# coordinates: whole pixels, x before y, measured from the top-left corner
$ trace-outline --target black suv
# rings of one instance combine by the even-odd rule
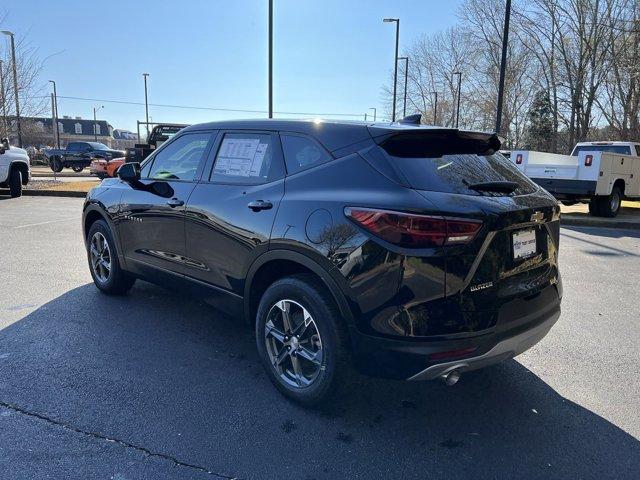
[[[173,288],[180,286],[254,327],[258,353],[271,380],[285,395],[307,405],[319,402],[346,380],[351,365],[368,374],[398,379],[419,380],[441,378],[452,385],[463,372],[516,356],[542,339],[559,317],[562,288],[558,268],[559,208],[554,198],[523,175],[499,153],[500,139],[494,134],[421,126],[414,123],[379,124],[324,121],[250,120],[200,124],[182,130],[141,163],[124,163],[115,179],[107,179],[88,194],[82,218],[90,268],[96,287],[109,294],[127,293],[137,277]]]

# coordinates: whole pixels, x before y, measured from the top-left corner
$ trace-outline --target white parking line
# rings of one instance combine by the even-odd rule
[[[53,223],[68,221],[74,220],[78,221],[80,220],[76,217],[69,217],[71,218],[60,219],[41,222],[30,224],[15,226],[12,228],[17,229],[26,228],[30,227],[43,225]]]

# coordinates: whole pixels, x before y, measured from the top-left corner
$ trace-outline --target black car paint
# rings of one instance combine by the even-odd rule
[[[188,127],[171,140],[191,131],[208,131],[215,137],[198,171],[199,182],[151,182],[142,180],[135,186],[110,178],[88,194],[84,209],[84,227],[99,215],[105,218],[116,233],[121,264],[139,277],[173,288],[178,284],[223,310],[253,322],[252,287],[264,267],[281,261],[315,272],[331,292],[351,331],[351,346],[357,366],[365,373],[394,378],[408,378],[431,363],[429,354],[473,345],[480,354],[501,339],[558,316],[562,290],[557,261],[559,234],[559,209],[553,197],[538,187],[533,194],[518,196],[472,196],[416,190],[399,186],[398,174],[379,160],[378,144],[398,132],[409,132],[415,127],[336,122],[264,121],[259,120],[210,123]],[[332,154],[333,160],[259,186],[212,183],[208,181],[221,132],[237,130],[265,133],[292,132],[313,137]],[[428,214],[443,214],[481,220],[485,223],[476,238],[469,245],[410,250],[391,245],[356,226],[344,216],[344,206],[362,206]],[[536,257],[520,262],[513,261],[508,247],[512,229],[534,228],[543,247]],[[273,208],[254,212],[247,206],[256,200],[268,200]],[[166,205],[171,198],[180,198],[185,204],[177,208]],[[542,212],[543,219],[532,220],[535,212]],[[475,291],[470,290],[480,285],[491,285]]]

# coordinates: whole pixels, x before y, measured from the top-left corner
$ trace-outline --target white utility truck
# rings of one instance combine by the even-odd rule
[[[10,147],[8,140],[5,137],[0,143],[0,188],[9,188],[11,197],[18,197],[22,195],[22,187],[28,183],[30,179],[30,162],[27,152],[23,149],[16,147]]]
[[[535,151],[511,151],[510,159],[518,169],[567,205],[583,202],[589,202],[589,212],[595,216],[613,217],[617,215],[623,199],[640,198],[640,143],[632,142],[581,142],[576,145],[571,155],[554,154]]]

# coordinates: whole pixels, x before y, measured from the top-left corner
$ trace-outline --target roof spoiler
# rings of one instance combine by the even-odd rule
[[[490,155],[500,150],[502,144],[501,139],[496,133],[467,131],[445,128],[419,128],[405,128],[396,130],[392,129],[379,136],[374,137],[374,141],[390,154],[397,156],[431,156],[438,157],[448,154],[467,154]]]
[[[403,124],[416,125],[420,125],[421,123],[421,116],[423,116],[419,113],[417,114],[409,115],[398,121],[398,123]]]

